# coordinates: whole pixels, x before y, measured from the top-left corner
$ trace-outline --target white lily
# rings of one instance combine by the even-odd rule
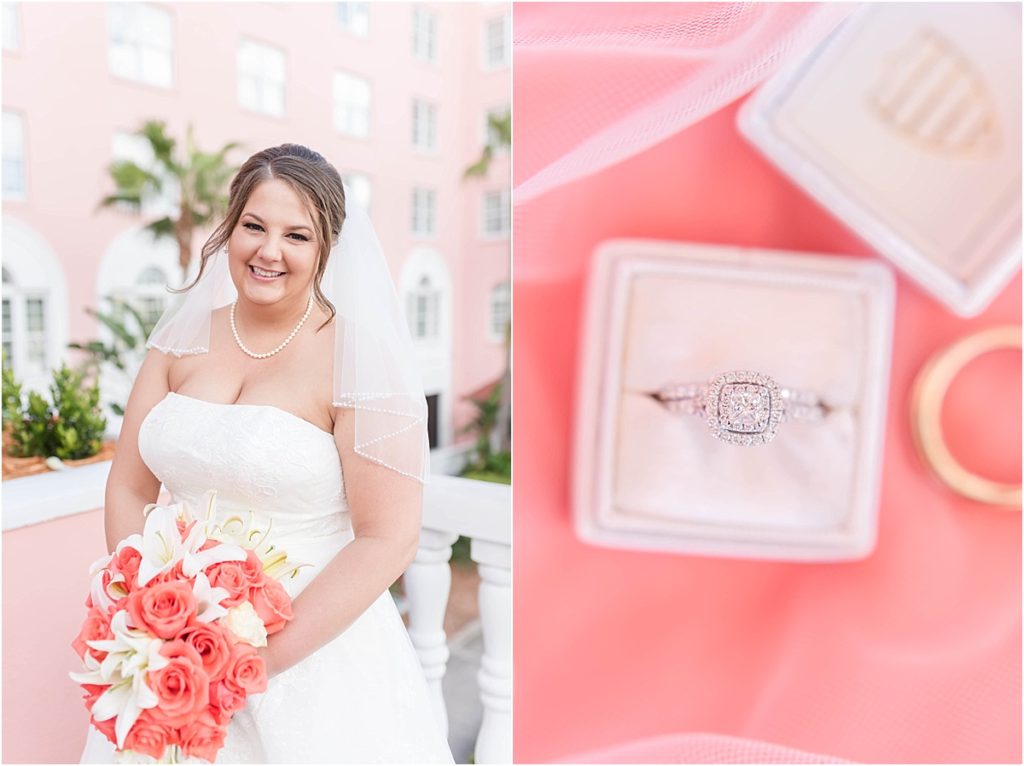
[[[88,646],[107,653],[99,668],[100,683],[111,683],[115,675],[130,677],[144,670],[157,670],[168,665],[168,660],[159,653],[164,642],[160,639],[150,636],[147,632],[129,627],[127,611],[121,610],[116,612],[111,622],[111,629],[114,635],[113,639],[86,641]]]
[[[219,587],[212,587],[207,576],[204,572],[200,572],[196,575],[193,587],[193,593],[197,606],[197,620],[202,623],[212,622],[222,617],[228,613],[228,609],[220,605],[220,601],[230,595],[227,589]]]
[[[263,571],[270,577],[280,580],[295,576],[297,571],[309,564],[297,564],[288,559],[287,553],[270,542],[272,527],[272,520],[268,520],[265,526],[260,526],[253,511],[249,511],[248,520],[239,515],[233,515],[223,519],[221,523],[212,525],[208,533],[210,537],[219,541],[240,546],[245,549],[253,550],[261,561]]]
[[[115,638],[86,642],[93,648],[109,653],[101,663],[88,653],[85,658],[86,672],[68,674],[78,683],[109,686],[93,705],[92,714],[98,722],[116,717],[115,732],[119,749],[123,748],[125,737],[143,710],[157,705],[158,699],[146,683],[147,673],[167,666],[170,662],[159,652],[164,642],[159,639],[152,638],[142,631],[132,629],[127,626],[127,613],[123,610],[116,613],[110,625]]]
[[[207,567],[225,561],[243,561],[246,557],[245,553],[239,546],[219,545],[204,551],[198,550],[206,540],[205,525],[195,523],[183,541],[176,524],[179,516],[188,524],[192,521],[191,514],[182,511],[182,505],[167,506],[147,506],[147,517],[142,535],[133,535],[123,541],[122,545],[129,545],[139,551],[141,558],[138,574],[138,586],[143,587],[156,576],[169,571],[176,563],[181,562],[183,574],[187,577],[192,577]],[[212,513],[215,493],[208,493],[204,497],[211,506],[208,511]]]

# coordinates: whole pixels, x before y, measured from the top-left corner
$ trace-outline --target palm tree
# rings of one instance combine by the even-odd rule
[[[153,168],[144,168],[131,161],[116,161],[108,169],[116,188],[114,193],[103,198],[98,207],[127,206],[135,212],[141,212],[144,200],[165,193],[172,185],[179,195],[177,212],[149,222],[145,227],[156,239],[171,238],[177,243],[183,280],[187,275],[192,255],[192,240],[195,230],[210,223],[223,214],[227,207],[226,184],[238,167],[227,162],[227,154],[241,145],[235,142],[226,143],[219,151],[208,153],[195,148],[191,124],[187,129],[184,157],[175,156],[176,140],[167,134],[164,121],[149,120],[136,133],[149,141],[155,161]]]
[[[505,367],[499,383],[500,391],[493,425],[490,436],[490,444],[492,452],[507,452],[511,450],[511,330],[510,322],[505,331]],[[501,148],[506,148],[511,145],[512,135],[511,111],[507,111],[502,114],[492,114],[488,116],[488,139],[479,159],[464,171],[464,178],[482,178],[487,176],[494,153]]]

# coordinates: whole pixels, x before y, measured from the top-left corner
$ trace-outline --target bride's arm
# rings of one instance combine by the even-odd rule
[[[140,424],[152,407],[164,398],[168,391],[168,356],[156,350],[150,350],[143,362],[134,384],[126,406],[123,421],[105,491],[105,532],[108,551],[112,552],[121,540],[134,533],[141,533],[144,526],[143,507],[156,501],[159,493],[160,482],[143,462],[138,449],[138,436]]]
[[[334,432],[342,462],[346,494],[350,508],[354,539],[331,560],[293,602],[294,618],[285,629],[270,637],[268,645],[261,653],[267,662],[268,675],[276,675],[309,655],[342,633],[400,576],[412,561],[417,551],[422,507],[422,484],[356,454],[353,449],[354,411],[339,408]]]

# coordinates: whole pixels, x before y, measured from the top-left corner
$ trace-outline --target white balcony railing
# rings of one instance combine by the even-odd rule
[[[512,763],[512,612],[511,579],[511,486],[436,475],[426,487],[423,526],[418,554],[403,578],[409,603],[409,633],[427,677],[438,717],[446,727],[448,718],[442,691],[442,682],[450,654],[443,625],[450,590],[452,545],[460,535],[471,538],[471,557],[477,564],[481,578],[479,604],[484,651],[477,677],[483,709],[482,724],[475,743],[475,763]]]
[[[511,490],[510,486],[445,476],[434,476],[426,487],[423,527],[419,552],[405,576],[410,635],[426,673],[439,719],[447,725],[448,717],[441,689],[450,652],[443,626],[451,582],[450,559],[454,542],[460,534],[471,539],[471,558],[477,563],[481,579],[479,600],[483,653],[477,675],[483,713],[475,749],[475,763],[511,763],[512,610],[511,591]],[[111,463],[106,462],[4,482],[2,525],[5,532],[99,508],[104,503],[104,490]]]

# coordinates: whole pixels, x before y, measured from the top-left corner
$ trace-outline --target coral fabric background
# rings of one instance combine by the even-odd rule
[[[572,533],[569,494],[579,320],[588,259],[597,245],[608,238],[646,237],[864,256],[873,251],[772,168],[737,134],[736,102],[626,161],[540,196],[516,209],[514,305],[515,371],[515,761],[602,760],[601,751],[613,746],[611,761],[633,753],[647,761],[736,760],[779,759],[774,746],[861,762],[1021,762],[1021,514],[988,507],[955,496],[931,476],[916,457],[909,428],[908,395],[914,375],[934,352],[975,329],[1022,320],[1019,275],[981,317],[958,319],[900,275],[878,545],[872,556],[860,562],[828,565],[746,561],[608,550],[582,545]],[[952,448],[966,464],[1003,480],[1020,480],[1021,362],[1017,353],[984,356],[956,382],[944,418]],[[537,168],[561,89],[549,87],[553,57],[522,57],[517,48],[515,63],[515,184]],[[584,69],[560,74],[562,88],[592,86]],[[622,743],[659,736],[631,749]]]

